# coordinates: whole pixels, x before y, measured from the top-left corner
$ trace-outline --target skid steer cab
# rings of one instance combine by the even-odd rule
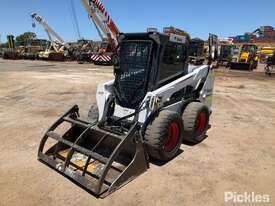
[[[74,182],[95,196],[103,198],[143,173],[148,169],[150,160],[169,161],[178,155],[183,140],[196,143],[203,140],[209,127],[214,79],[212,67],[207,65],[199,66],[188,66],[188,45],[184,36],[154,32],[148,33],[119,34],[119,44],[114,69],[115,80],[98,85],[96,97],[97,105],[92,105],[86,121],[80,119],[78,106],[74,106],[54,123],[45,134],[41,141],[38,153],[38,159]]]

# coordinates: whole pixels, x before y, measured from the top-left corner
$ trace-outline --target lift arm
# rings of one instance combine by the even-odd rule
[[[64,50],[65,45],[65,41],[55,32],[41,16],[36,13],[32,13],[34,14],[31,14],[31,18],[33,19],[34,23],[33,25],[35,26],[35,22],[36,22],[42,26],[47,34],[51,43],[51,45],[55,51],[55,52],[59,52]]]

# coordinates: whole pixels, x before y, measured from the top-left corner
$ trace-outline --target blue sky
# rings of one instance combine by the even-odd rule
[[[172,25],[187,31],[194,37],[207,38],[209,32],[214,33],[221,37],[226,37],[241,34],[247,31],[252,31],[261,25],[271,25],[275,27],[275,0],[229,0],[225,1],[221,0],[172,0],[168,1],[160,0],[138,0],[134,1],[126,0],[102,0],[105,6],[121,31],[124,32],[146,31],[146,27],[155,27],[162,31],[163,27]],[[39,26],[32,28],[31,23],[30,13],[36,12],[43,16],[54,29],[59,34],[67,41],[77,40],[77,34],[73,24],[69,0],[0,0],[0,33],[2,42],[6,41],[6,35],[9,34],[17,35],[26,31],[35,31],[39,38],[47,38],[43,29]],[[86,12],[82,6],[80,0],[73,0],[76,8],[76,12],[82,37],[90,39],[99,39],[93,24],[90,21]]]

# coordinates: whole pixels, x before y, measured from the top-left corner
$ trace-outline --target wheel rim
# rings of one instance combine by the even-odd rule
[[[174,122],[173,122],[169,125],[168,130],[167,137],[164,142],[164,148],[166,152],[171,152],[177,145],[179,138],[180,131],[178,123]]]
[[[203,110],[202,112],[200,112],[197,118],[196,125],[196,127],[195,132],[197,136],[201,135],[204,131],[206,126],[207,118],[206,114]]]

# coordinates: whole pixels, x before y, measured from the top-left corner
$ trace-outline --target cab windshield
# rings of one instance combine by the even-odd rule
[[[257,49],[252,45],[243,45],[242,50],[244,52],[253,52]]]
[[[125,77],[138,74],[139,73],[144,73],[147,66],[149,62],[150,57],[150,53],[152,45],[152,41],[144,41],[140,40],[142,41],[124,41],[120,46],[119,51],[120,63],[119,61],[120,73],[124,74],[121,77]]]
[[[147,74],[149,69],[150,58],[152,49],[153,42],[150,40],[126,40],[128,41],[123,41],[120,45],[118,52],[119,57],[119,61],[117,65],[115,65],[116,80],[115,81],[115,87],[118,99],[121,105],[130,108],[136,106],[141,99],[143,99],[146,93],[147,78]]]
[[[189,48],[189,56],[202,56],[203,54],[204,46],[204,42],[196,41],[194,41],[190,43]]]
[[[232,55],[232,50],[234,48],[230,45],[222,45],[220,51],[220,56],[225,57]]]

